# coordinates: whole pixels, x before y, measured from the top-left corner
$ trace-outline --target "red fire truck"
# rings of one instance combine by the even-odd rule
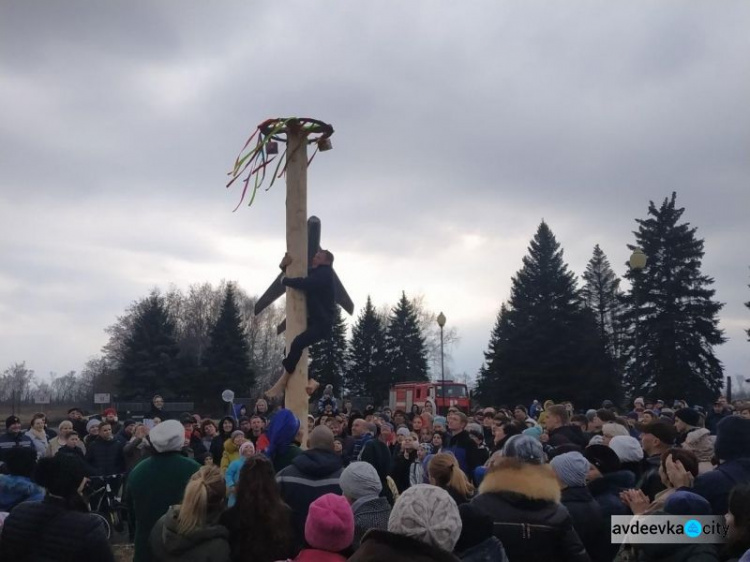
[[[399,410],[409,412],[413,404],[417,404],[421,409],[428,398],[435,404],[439,413],[444,413],[451,405],[457,407],[464,412],[469,412],[470,406],[470,397],[466,384],[455,382],[451,380],[446,380],[443,385],[442,381],[434,382],[424,381],[399,383],[392,386],[390,390],[389,406],[392,411]]]

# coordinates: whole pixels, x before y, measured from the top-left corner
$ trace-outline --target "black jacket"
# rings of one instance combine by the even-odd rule
[[[350,562],[460,562],[458,558],[451,553],[411,537],[377,529],[372,529],[365,534],[360,547],[347,561]]]
[[[388,446],[377,439],[373,438],[366,442],[359,455],[359,459],[350,459],[353,461],[358,460],[370,463],[376,470],[380,478],[382,487],[381,496],[386,497],[392,506],[394,503],[394,499],[387,482],[387,478],[390,474],[392,465],[392,457]]]
[[[572,519],[574,527],[593,562],[609,562],[613,559],[610,555],[610,537],[609,533],[602,532],[604,521],[601,508],[586,486],[564,488],[561,494],[561,502],[568,510]]]
[[[103,522],[93,514],[69,509],[62,500],[48,496],[41,502],[25,502],[17,506],[5,521],[0,539],[0,560],[16,562],[36,562],[40,561],[77,562],[89,561],[106,562],[115,561],[106,536]]]
[[[579,426],[571,425],[565,425],[549,431],[549,444],[554,447],[566,444],[575,444],[583,449],[587,446],[588,442]]]
[[[641,476],[636,486],[653,502],[656,495],[667,488],[661,481],[659,472],[659,468],[661,461],[661,454],[647,457],[642,463],[642,471]]]
[[[494,523],[494,534],[502,542],[510,562],[544,561],[589,562],[590,558],[574,528],[571,516],[566,508],[560,504],[561,493],[557,479],[550,466],[524,464],[519,467],[514,459],[509,459],[507,463],[501,464],[486,474],[480,487],[480,494],[471,501],[472,505],[482,512],[491,517]]]
[[[292,278],[284,277],[281,282],[286,286],[304,291],[306,296],[308,320],[311,324],[332,327],[335,310],[334,276],[332,267],[328,265],[320,265],[309,270],[307,277]]]
[[[226,438],[218,434],[212,439],[210,447],[209,452],[212,457],[215,466],[220,466],[224,450],[224,444],[227,438]]]
[[[116,439],[107,440],[96,438],[88,446],[85,458],[99,476],[120,474],[125,472],[125,463],[122,443]]]
[[[464,430],[452,436],[448,441],[447,446],[444,447],[444,452],[452,452],[458,461],[460,467],[466,474],[470,482],[473,481],[473,476],[475,468],[482,465],[478,446],[471,438],[468,432]]]
[[[284,502],[292,508],[292,524],[299,545],[304,544],[304,530],[308,512],[311,503],[320,497],[328,493],[341,495],[342,491],[339,484],[339,479],[343,469],[341,457],[330,451],[319,449],[310,449],[295,457],[291,464],[279,472],[276,477]]]

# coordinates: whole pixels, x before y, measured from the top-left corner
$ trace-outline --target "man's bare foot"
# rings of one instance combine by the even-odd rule
[[[283,368],[282,374],[278,381],[269,389],[265,393],[266,396],[271,399],[279,397],[284,394],[289,379],[291,375]]]
[[[308,395],[312,395],[317,389],[320,385],[321,384],[314,379],[309,379],[307,384],[306,387],[306,391]]]

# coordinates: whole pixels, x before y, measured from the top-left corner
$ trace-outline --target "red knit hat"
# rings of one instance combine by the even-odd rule
[[[342,496],[328,493],[322,496],[314,501],[310,506],[305,526],[305,539],[312,548],[333,552],[341,552],[352,544],[354,536],[354,518],[352,510],[347,500]]]

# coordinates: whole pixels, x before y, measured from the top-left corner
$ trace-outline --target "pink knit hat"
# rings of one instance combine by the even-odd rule
[[[312,548],[333,552],[341,552],[352,544],[354,536],[354,518],[352,510],[347,500],[342,496],[328,493],[315,500],[310,506],[305,526],[305,539]]]

